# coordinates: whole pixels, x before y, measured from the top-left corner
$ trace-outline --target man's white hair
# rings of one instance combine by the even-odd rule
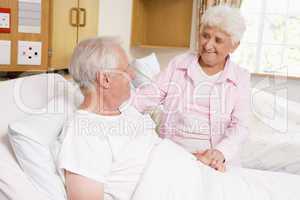
[[[216,27],[223,31],[231,36],[231,38],[234,43],[238,43],[241,40],[244,33],[246,29],[245,21],[238,8],[232,7],[228,5],[224,4],[220,5],[214,6],[208,8],[204,14],[201,20],[201,27],[200,31],[202,31],[204,27]]]
[[[101,70],[108,70],[118,68],[120,56],[118,50],[124,51],[123,50],[120,44],[120,41],[118,37],[99,37],[97,38],[93,38],[84,40],[79,43],[76,47],[73,53],[69,67],[69,72],[72,76],[75,81],[82,87],[87,88],[91,87],[96,78],[96,73]]]

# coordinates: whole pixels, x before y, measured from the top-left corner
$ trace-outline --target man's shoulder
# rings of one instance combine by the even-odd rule
[[[78,110],[74,112],[74,113],[65,123],[63,129],[63,131],[65,134],[70,132],[71,134],[84,135],[88,133],[87,135],[91,134],[96,131],[102,130],[107,123],[99,118],[98,119],[97,114],[94,114],[87,111],[82,110]]]
[[[122,113],[125,118],[129,121],[144,120],[145,117],[149,116],[148,114],[144,114],[138,111],[134,106],[130,105],[129,105],[124,109],[123,108]]]
[[[147,125],[147,127],[151,129],[151,128],[155,129],[156,126],[154,121],[152,119],[150,115],[151,114],[145,113],[140,113],[134,106],[128,105],[128,107],[122,111],[123,115],[126,119],[126,121],[127,121],[133,125],[140,127],[145,127],[143,126]]]

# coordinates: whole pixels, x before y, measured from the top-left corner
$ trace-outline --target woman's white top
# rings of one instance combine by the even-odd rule
[[[195,90],[194,97],[197,102],[197,106],[199,111],[200,110],[202,114],[200,115],[192,110],[188,112],[180,113],[180,120],[177,124],[177,129],[185,135],[185,137],[174,137],[174,141],[182,146],[190,152],[195,152],[199,150],[204,150],[212,147],[210,145],[209,139],[198,139],[201,138],[210,138],[209,123],[209,99],[211,95],[211,92],[214,88],[214,83],[218,80],[220,76],[223,71],[219,71],[219,72],[213,75],[209,75],[204,72],[201,66],[197,62],[189,67],[197,68],[194,71],[197,72],[198,80],[197,84],[197,89]],[[198,136],[196,135],[201,134]]]
[[[156,134],[155,129],[155,124],[148,115],[142,115],[133,108],[129,107],[124,110],[119,116],[105,116],[92,113],[82,110],[78,110],[70,122],[64,127],[62,135],[63,140],[60,152],[58,158],[58,167],[61,173],[65,170],[75,173],[104,184],[104,192],[105,199],[120,199],[125,200],[130,199],[141,176],[146,165],[152,150],[161,140]]]

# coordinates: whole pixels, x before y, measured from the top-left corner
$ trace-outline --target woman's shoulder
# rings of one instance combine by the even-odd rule
[[[242,66],[230,58],[229,61],[231,66],[232,65],[236,70],[236,71],[241,73],[246,74],[248,73],[249,75],[249,70],[247,69],[243,66]]]
[[[229,68],[226,70],[228,75],[232,81],[233,81],[235,86],[240,89],[244,90],[245,87],[250,87],[251,83],[250,75],[249,71],[245,68],[242,67],[238,64],[230,59],[229,59],[227,64],[226,64]]]
[[[251,79],[250,78],[250,74],[249,70],[244,67],[240,66],[239,64],[235,62],[230,59],[230,65],[232,66],[232,70],[233,68],[238,79],[239,80]]]
[[[195,60],[197,55],[193,52],[190,51],[183,53],[176,56],[172,58],[169,62],[167,66],[162,66],[162,70],[161,73],[158,74],[157,79],[157,80],[161,80],[158,82],[161,82],[166,83],[164,82],[169,81],[175,76],[180,76],[184,73],[181,73],[190,66]]]
[[[169,63],[167,67],[162,71],[165,71],[167,75],[168,74],[174,74],[175,71],[179,72],[181,75],[181,71],[187,69],[197,58],[197,53],[196,53],[192,51],[187,51],[187,52],[180,54],[172,58]]]

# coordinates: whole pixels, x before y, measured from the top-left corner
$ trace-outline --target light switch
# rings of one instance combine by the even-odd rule
[[[0,64],[3,65],[8,65],[12,62],[10,61],[11,59],[11,41],[7,40],[0,40]]]

